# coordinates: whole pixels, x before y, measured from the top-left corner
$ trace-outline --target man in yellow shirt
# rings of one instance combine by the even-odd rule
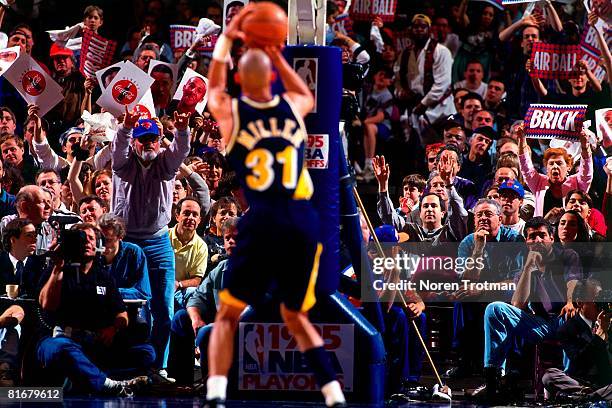
[[[176,208],[176,213],[177,225],[169,231],[170,240],[175,254],[175,309],[184,309],[189,298],[194,292],[204,277],[206,270],[208,254],[208,247],[202,238],[196,234],[196,230],[201,220],[200,213],[201,209],[197,200],[192,197],[185,197],[178,202]]]

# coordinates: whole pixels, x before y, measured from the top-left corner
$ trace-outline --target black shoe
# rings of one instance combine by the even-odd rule
[[[205,403],[203,408],[224,408],[226,407],[224,399],[216,398],[209,400],[207,399]]]
[[[0,363],[0,387],[15,387],[15,372],[8,363]]]
[[[485,384],[482,385],[472,390],[467,390],[465,395],[482,403],[494,403],[501,402],[502,396],[500,391],[501,379],[501,369],[494,367],[485,367]]]

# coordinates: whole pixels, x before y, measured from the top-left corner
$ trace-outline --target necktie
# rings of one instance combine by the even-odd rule
[[[16,265],[16,269],[15,274],[16,280],[20,286],[22,284],[24,267],[24,262],[20,260],[19,260]]]

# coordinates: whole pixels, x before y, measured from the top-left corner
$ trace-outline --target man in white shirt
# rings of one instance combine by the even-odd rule
[[[520,208],[523,202],[523,198],[525,194],[523,186],[517,180],[506,180],[498,187],[498,192],[500,196],[499,201],[502,207],[502,224],[522,235],[525,223],[525,221],[520,218]]]
[[[465,88],[472,92],[479,94],[483,98],[485,97],[487,90],[487,83],[483,82],[484,70],[481,62],[477,60],[473,60],[468,63],[464,72],[464,79],[455,83],[454,86],[456,88]]]

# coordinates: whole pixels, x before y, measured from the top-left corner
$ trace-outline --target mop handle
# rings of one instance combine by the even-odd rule
[[[380,256],[385,256],[380,243],[369,218],[365,210],[365,208],[362,202],[359,194],[355,186],[353,186],[353,194],[365,220],[368,228],[374,241]],[[431,366],[435,374],[440,385],[443,384],[436,367],[433,361],[426,345],[424,341],[414,319],[410,319],[417,334],[422,346],[424,349]],[[402,292],[398,291],[405,308],[407,308],[407,304]]]

